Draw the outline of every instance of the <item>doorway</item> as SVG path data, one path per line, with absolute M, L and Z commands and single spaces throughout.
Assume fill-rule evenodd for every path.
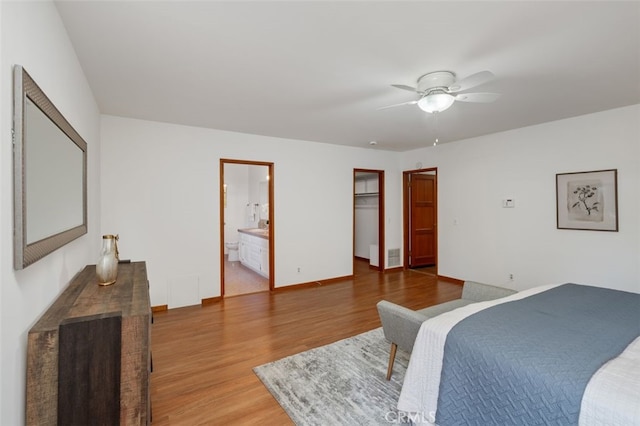
M 354 268 L 354 273 L 363 270 L 363 265 L 368 264 L 368 269 L 384 272 L 385 262 L 384 252 L 385 248 L 384 229 L 384 170 L 354 169 L 354 200 L 353 223 L 354 234 L 353 238 Z
M 404 225 L 404 267 L 411 269 L 417 269 L 437 275 L 437 168 L 428 168 L 403 172 Z
M 220 233 L 221 297 L 273 290 L 274 286 L 274 204 L 273 200 L 274 174 L 274 163 L 243 160 L 220 159 Z

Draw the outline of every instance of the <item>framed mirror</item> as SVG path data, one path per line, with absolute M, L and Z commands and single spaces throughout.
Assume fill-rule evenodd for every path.
M 14 160 L 14 268 L 18 270 L 26 267 L 73 240 L 87 233 L 87 146 L 85 142 L 42 91 L 21 65 L 15 65 L 14 70 L 14 121 L 13 126 Z

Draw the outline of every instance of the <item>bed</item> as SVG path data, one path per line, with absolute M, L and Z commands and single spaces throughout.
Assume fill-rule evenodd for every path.
M 582 425 L 640 425 L 640 294 L 575 284 L 564 284 L 533 288 L 498 300 L 472 304 L 424 321 L 416 339 L 397 408 L 418 423 L 427 421 L 443 426 L 458 424 L 498 425 L 535 424 Z

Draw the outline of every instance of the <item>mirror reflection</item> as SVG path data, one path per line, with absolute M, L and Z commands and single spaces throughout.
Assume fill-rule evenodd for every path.
M 26 243 L 30 244 L 72 228 L 83 224 L 83 212 L 82 208 L 83 194 L 83 151 L 76 145 L 69 142 L 69 138 L 27 97 L 25 112 L 25 121 L 29 124 L 24 133 L 26 160 L 26 224 Z
M 86 169 L 86 143 L 57 109 L 23 68 L 17 64 L 14 70 L 14 269 L 22 269 L 87 232 Z

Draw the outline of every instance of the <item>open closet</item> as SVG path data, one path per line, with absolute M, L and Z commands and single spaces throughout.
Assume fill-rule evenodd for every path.
M 354 254 L 355 260 L 366 260 L 373 269 L 384 270 L 384 259 L 381 255 L 385 247 L 380 237 L 384 235 L 383 228 L 383 212 L 382 203 L 383 197 L 381 191 L 383 179 L 383 172 L 372 170 L 354 170 Z

